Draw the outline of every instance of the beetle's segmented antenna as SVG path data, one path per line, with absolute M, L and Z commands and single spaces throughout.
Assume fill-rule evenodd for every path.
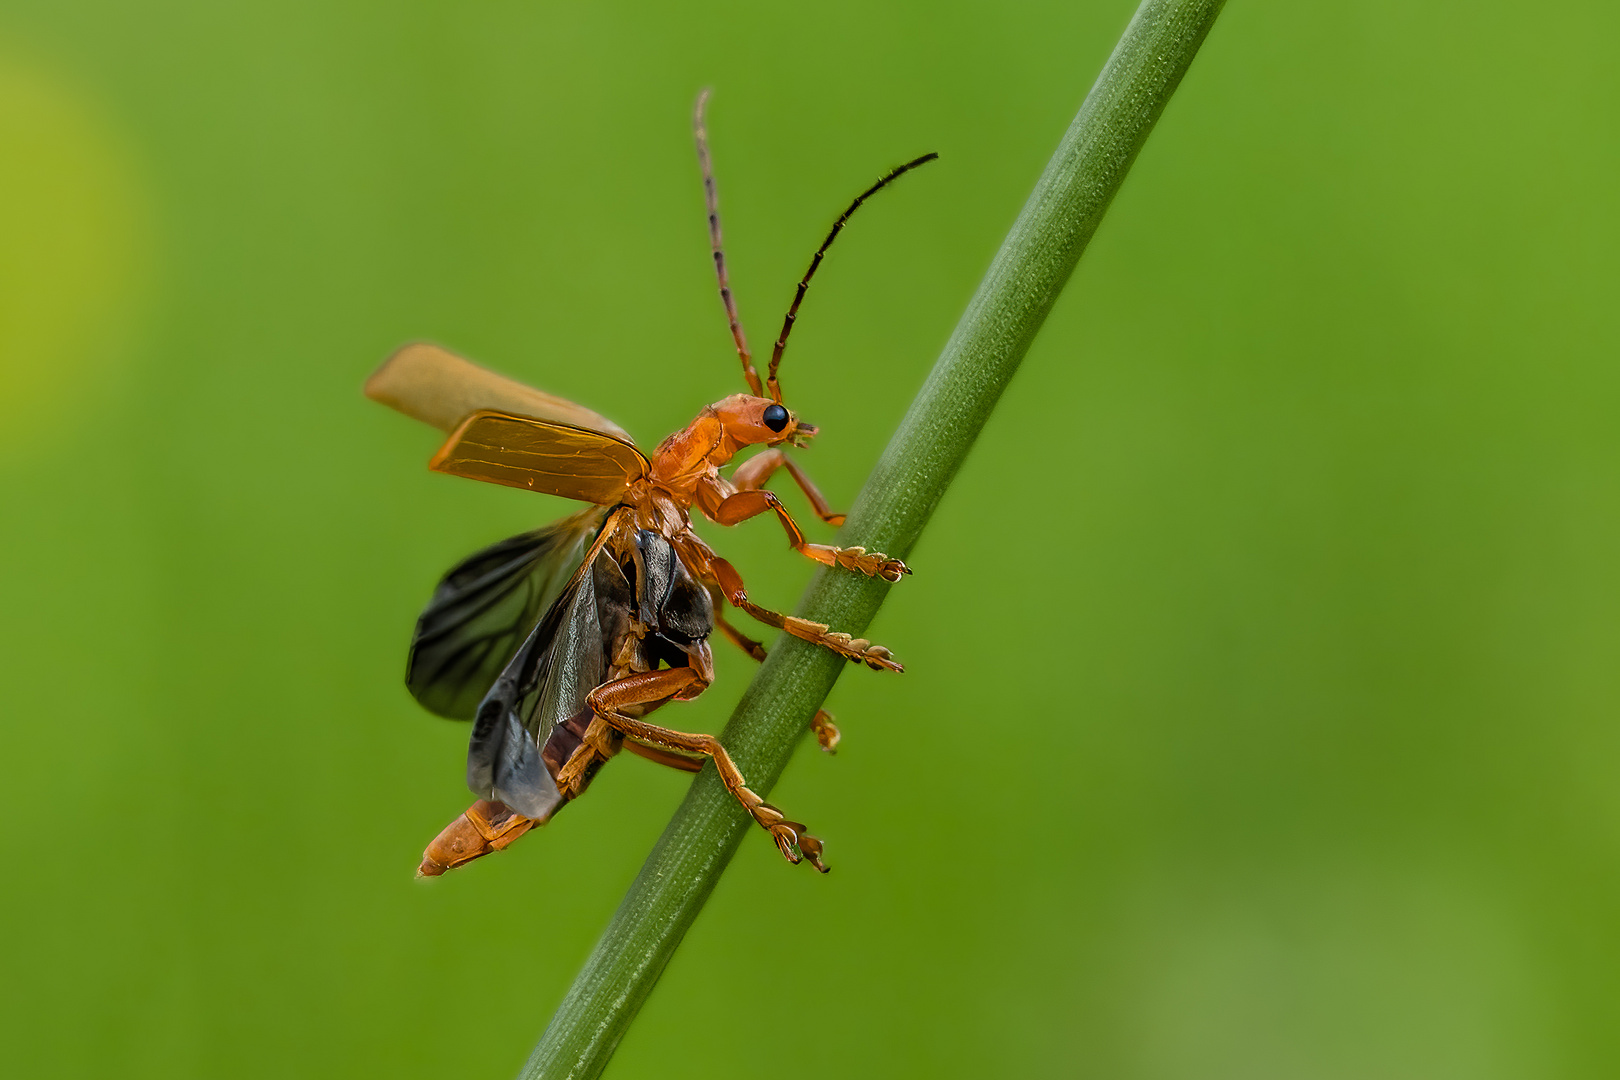
M 797 287 L 795 296 L 785 317 L 780 335 L 774 347 L 768 369 L 766 384 L 773 399 L 780 403 L 782 399 L 777 373 L 787 340 L 796 320 L 797 314 L 810 282 L 825 254 L 855 211 L 870 197 L 903 174 L 938 158 L 938 153 L 928 153 L 892 170 L 855 198 L 833 225 L 824 241 L 814 255 L 806 272 Z
M 698 157 L 702 171 L 713 257 L 721 296 L 731 331 L 743 368 L 744 375 L 754 395 L 761 396 L 763 392 L 759 376 L 752 362 L 751 355 L 729 285 L 722 245 L 722 237 L 718 211 L 717 193 L 708 146 L 704 115 L 710 91 L 705 88 L 698 96 L 694 112 L 694 133 Z

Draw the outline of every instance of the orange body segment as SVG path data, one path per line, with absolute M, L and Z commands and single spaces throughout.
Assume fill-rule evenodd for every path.
M 419 877 L 437 876 L 492 852 L 504 849 L 530 829 L 544 822 L 516 813 L 502 803 L 479 799 L 429 843 L 417 872 Z

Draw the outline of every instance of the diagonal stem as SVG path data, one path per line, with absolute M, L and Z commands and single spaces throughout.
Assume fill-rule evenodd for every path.
M 904 558 L 913 546 L 1065 284 L 1142 145 L 1201 45 L 1225 0 L 1144 0 L 1046 168 L 936 364 L 850 512 L 843 539 Z M 699 774 L 523 1069 L 523 1079 L 597 1077 L 603 1069 L 753 822 L 723 787 L 711 763 Z M 846 662 L 823 650 L 789 637 L 777 643 L 722 733 L 722 740 L 756 791 L 769 792 Z M 842 571 L 821 571 L 800 604 L 800 615 L 857 634 L 870 624 L 889 585 Z

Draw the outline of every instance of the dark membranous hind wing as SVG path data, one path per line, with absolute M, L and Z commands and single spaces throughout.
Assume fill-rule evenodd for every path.
M 469 557 L 446 573 L 418 621 L 410 648 L 406 681 L 411 692 L 423 706 L 443 718 L 471 720 L 487 692 L 576 573 L 588 546 L 601 527 L 607 511 L 595 507 L 539 529 L 507 539 Z
M 566 588 L 502 672 L 478 708 L 469 748 L 467 775 L 469 787 L 481 797 L 499 800 L 525 816 L 547 821 L 564 800 L 541 754 L 556 725 L 584 710 L 588 694 L 606 679 L 612 638 L 628 626 L 632 593 L 613 558 L 604 550 Z

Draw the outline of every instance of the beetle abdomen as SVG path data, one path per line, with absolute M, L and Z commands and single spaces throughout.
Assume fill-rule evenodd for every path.
M 679 651 L 687 652 L 706 639 L 713 629 L 713 606 L 709 593 L 692 576 L 667 539 L 656 531 L 640 529 L 635 538 L 636 599 L 641 622 Z

